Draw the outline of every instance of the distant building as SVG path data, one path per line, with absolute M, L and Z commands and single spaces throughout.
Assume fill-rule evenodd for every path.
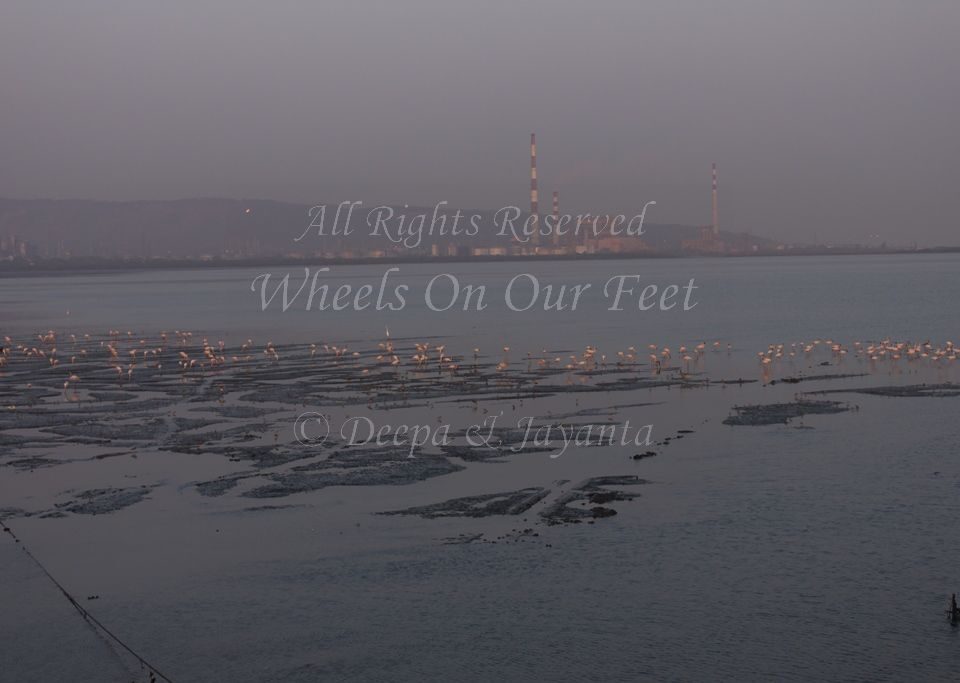
M 8 260 L 29 260 L 34 258 L 38 255 L 38 251 L 35 245 L 25 240 L 20 239 L 19 236 L 15 235 L 8 235 L 0 236 L 0 258 Z
M 713 226 L 707 226 L 700 229 L 700 234 L 698 238 L 685 240 L 681 241 L 681 249 L 685 251 L 699 253 L 724 253 L 726 250 L 726 246 L 715 231 Z
M 610 253 L 633 254 L 653 251 L 652 247 L 643 242 L 643 240 L 636 237 L 624 237 L 602 236 L 596 241 L 596 251 L 600 253 Z

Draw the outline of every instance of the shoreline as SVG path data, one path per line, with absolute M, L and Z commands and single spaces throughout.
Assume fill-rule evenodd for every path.
M 73 264 L 65 261 L 34 265 L 28 264 L 13 266 L 0 265 L 0 279 L 85 274 L 102 274 L 159 270 L 193 270 L 281 266 L 368 265 L 527 262 L 607 261 L 713 259 L 746 258 L 786 258 L 828 256 L 841 256 L 932 255 L 960 253 L 960 247 L 932 247 L 920 249 L 887 249 L 883 250 L 835 249 L 810 249 L 727 254 L 689 254 L 677 252 L 643 253 L 630 254 L 612 253 L 532 256 L 523 255 L 485 256 L 445 256 L 433 257 L 421 256 L 342 259 L 338 258 L 311 258 L 269 257 L 246 259 L 214 260 L 198 260 L 108 261 Z

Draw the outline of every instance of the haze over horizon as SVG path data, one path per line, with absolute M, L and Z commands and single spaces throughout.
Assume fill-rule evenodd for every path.
M 960 61 L 960 2 L 812 2 L 788 6 L 743 0 L 717 5 L 691 1 L 642 6 L 631 3 L 493 3 L 391 2 L 260 5 L 209 0 L 186 6 L 94 0 L 80 4 L 7 2 L 0 11 L 0 82 L 6 87 L 2 107 L 6 135 L 0 137 L 0 197 L 122 200 L 200 197 L 248 197 L 307 203 L 340 201 L 486 208 L 527 203 L 529 133 L 538 135 L 541 202 L 558 189 L 563 212 L 635 212 L 652 199 L 651 223 L 708 224 L 711 161 L 720 167 L 720 227 L 793 242 L 821 240 L 960 245 L 951 166 L 959 151 L 956 131 L 960 102 L 954 74 Z

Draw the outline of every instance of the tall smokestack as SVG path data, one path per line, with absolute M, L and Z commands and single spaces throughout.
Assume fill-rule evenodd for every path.
M 716 163 L 712 163 L 712 228 L 715 236 L 719 235 L 718 210 L 718 188 Z
M 559 219 L 559 198 L 558 191 L 553 191 L 552 196 L 553 201 L 552 208 L 553 221 L 552 230 L 552 242 L 554 246 L 559 246 L 560 240 L 560 236 L 557 227 Z
M 531 133 L 531 150 L 530 201 L 531 205 L 530 212 L 533 217 L 533 226 L 535 230 L 533 237 L 533 245 L 539 244 L 538 191 L 537 169 L 536 162 L 536 144 L 535 133 Z

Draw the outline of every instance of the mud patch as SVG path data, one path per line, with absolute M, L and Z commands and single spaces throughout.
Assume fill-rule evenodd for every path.
M 760 405 L 734 406 L 735 415 L 730 416 L 723 420 L 723 424 L 735 426 L 760 426 L 778 424 L 787 424 L 790 420 L 810 414 L 835 414 L 849 411 L 855 408 L 852 404 L 833 401 L 808 401 Z
M 326 460 L 298 467 L 289 473 L 272 474 L 268 476 L 274 483 L 256 488 L 242 495 L 253 498 L 275 498 L 335 486 L 404 485 L 465 469 L 441 456 L 424 455 L 414 458 L 409 458 L 409 451 L 404 448 L 386 448 L 363 451 L 339 451 Z
M 821 381 L 837 379 L 842 379 L 867 376 L 867 373 L 850 373 L 848 374 L 825 374 L 805 376 L 801 375 L 776 379 L 769 382 L 770 385 L 775 385 L 779 383 L 797 384 L 798 383 L 812 381 Z
M 927 384 L 900 386 L 870 387 L 866 388 L 824 390 L 810 393 L 815 394 L 844 393 L 852 393 L 891 397 L 933 397 L 940 398 L 960 396 L 960 386 L 948 383 L 942 384 Z
M 567 493 L 561 495 L 550 505 L 539 513 L 548 524 L 578 523 L 587 520 L 617 515 L 616 510 L 601 505 L 616 501 L 628 501 L 640 497 L 638 493 L 609 488 L 646 484 L 650 482 L 633 475 L 619 475 L 594 477 L 584 480 Z
M 0 464 L 0 466 L 6 466 L 21 470 L 33 470 L 39 468 L 55 466 L 61 463 L 59 461 L 42 457 L 37 456 L 33 457 L 20 458 Z
M 532 487 L 514 491 L 457 498 L 435 504 L 379 513 L 383 515 L 416 515 L 426 518 L 451 517 L 485 517 L 497 515 L 516 515 L 528 510 L 548 494 L 550 489 Z
M 84 491 L 76 495 L 73 501 L 56 505 L 57 510 L 79 514 L 94 515 L 111 513 L 131 506 L 145 499 L 155 486 L 141 485 L 143 486 L 121 489 L 116 488 L 94 489 Z
M 237 486 L 238 482 L 252 475 L 243 474 L 237 475 L 223 476 L 213 480 L 198 483 L 194 486 L 200 494 L 209 497 L 217 497 L 223 495 Z

